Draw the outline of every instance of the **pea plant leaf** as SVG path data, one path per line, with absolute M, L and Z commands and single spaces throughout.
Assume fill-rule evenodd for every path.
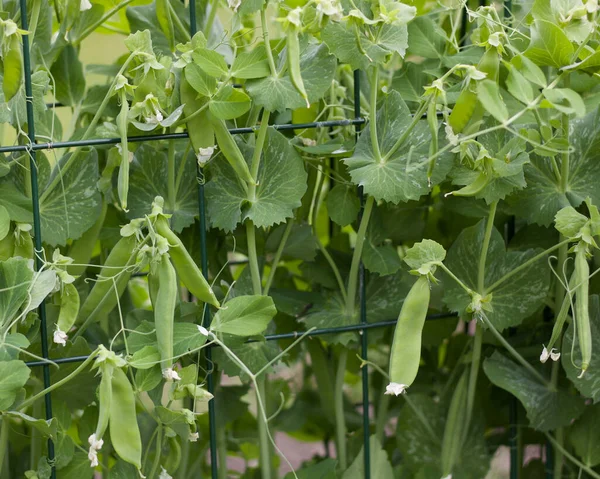
M 413 270 L 417 270 L 421 274 L 428 274 L 434 266 L 434 263 L 442 262 L 446 256 L 446 250 L 440 244 L 435 241 L 427 239 L 414 244 L 406 253 L 404 260 Z
M 600 441 L 597 433 L 600 426 L 600 405 L 596 404 L 586 408 L 580 418 L 572 424 L 568 431 L 568 438 L 576 453 L 581 459 L 584 464 L 590 467 L 594 467 L 600 464 Z
M 282 222 L 292 215 L 293 209 L 300 206 L 302 197 L 307 188 L 306 181 L 307 175 L 301 158 L 286 138 L 274 129 L 269 129 L 263 151 L 259 172 L 255 199 L 249 200 L 245 186 L 225 159 L 219 156 L 210 163 L 208 169 L 211 178 L 206 185 L 206 195 L 209 200 L 208 213 L 212 226 L 228 231 L 233 231 L 238 223 L 245 219 L 251 219 L 258 228 L 266 227 Z M 249 146 L 243 149 L 245 158 L 249 162 L 253 152 Z
M 491 306 L 492 310 L 485 313 L 495 328 L 501 330 L 519 325 L 523 320 L 533 314 L 543 305 L 550 283 L 550 273 L 547 263 L 543 260 L 539 260 L 518 272 L 492 290 Z M 486 225 L 486 220 L 481 220 L 476 225 L 463 230 L 449 250 L 445 264 L 467 287 L 477 292 L 479 259 Z M 502 237 L 495 227 L 492 232 L 488 251 L 484 282 L 485 288 L 489 288 L 499 279 L 538 254 L 540 250 L 532 249 L 521 251 L 506 251 Z M 470 296 L 453 280 L 445 276 L 444 302 L 453 311 L 463 314 L 471 301 Z M 487 289 L 479 294 L 489 293 Z
M 531 41 L 529 47 L 524 53 L 526 57 L 533 61 L 539 66 L 552 66 L 556 68 L 561 68 L 571 64 L 571 60 L 574 54 L 574 49 L 572 43 L 560 27 L 546 20 L 536 20 L 531 29 Z
M 265 46 L 261 45 L 248 52 L 240 52 L 236 57 L 231 68 L 231 73 L 235 78 L 244 79 L 252 79 L 263 78 L 269 75 L 270 71 Z
M 185 158 L 183 152 L 177 151 L 174 158 L 175 178 L 174 205 L 169 200 L 170 196 L 168 174 L 169 163 L 167 150 L 163 147 L 149 144 L 144 144 L 135 151 L 133 160 L 130 166 L 130 187 L 128 199 L 128 218 L 138 218 L 150 213 L 155 196 L 162 196 L 165 200 L 164 211 L 172 216 L 172 227 L 174 231 L 180 232 L 186 227 L 192 224 L 198 213 L 197 196 L 197 178 L 195 155 L 190 151 Z
M 589 196 L 594 204 L 600 204 L 600 192 L 596 186 L 600 180 L 600 109 L 588 114 L 583 119 L 575 119 L 571 121 L 570 139 L 573 151 L 570 155 L 568 183 L 565 192 L 561 187 L 560 180 L 556 176 L 552 167 L 552 159 L 535 155 L 531 155 L 531 163 L 524 167 L 525 179 L 527 187 L 515 193 L 508 198 L 508 202 L 514 209 L 516 215 L 525 219 L 530 223 L 535 223 L 545 226 L 550 225 L 558 211 L 567 206 L 578 207 Z
M 431 137 L 428 126 L 420 121 L 401 146 L 384 162 L 377 158 L 372 146 L 369 129 L 363 129 L 354 153 L 350 158 L 344 159 L 352 180 L 355 184 L 363 187 L 365 192 L 376 199 L 394 203 L 404 202 L 418 199 L 430 190 L 427 176 L 429 152 Z M 412 121 L 411 113 L 398 92 L 392 91 L 383 101 L 377 112 L 377 121 L 378 141 L 381 155 L 385 157 L 392 149 L 397 140 L 401 137 Z M 435 161 L 437 162 L 430 184 L 435 185 L 444 179 L 452 165 L 450 155 L 443 154 Z
M 227 86 L 223 88 L 210 100 L 209 105 L 210 112 L 219 119 L 228 120 L 236 118 L 246 113 L 251 108 L 251 101 L 247 94 L 242 91 L 235 89 L 231 86 Z
M 532 427 L 543 432 L 567 425 L 582 414 L 584 409 L 584 400 L 580 397 L 574 396 L 562 390 L 553 390 L 539 381 L 532 373 L 496 351 L 490 358 L 485 359 L 483 367 L 485 373 L 492 383 L 516 396 L 526 409 L 528 418 Z
M 353 222 L 357 217 L 360 207 L 360 203 L 356 193 L 355 188 L 340 184 L 336 184 L 329 192 L 327 198 L 327 210 L 332 221 L 341 226 L 345 226 Z
M 17 257 L 0 262 L 0 290 L 2 290 L 2 294 L 0 294 L 0 325 L 2 329 L 6 328 L 15 317 L 21 307 L 28 297 L 28 293 L 31 283 L 34 274 L 28 266 L 28 260 Z
M 53 65 L 50 71 L 54 78 L 54 84 L 56 85 L 55 96 L 58 101 L 66 105 L 75 106 L 79 104 L 83 97 L 85 89 L 85 79 L 82 64 L 79 59 L 76 51 L 73 46 L 67 45 L 62 51 L 57 60 Z
M 382 447 L 374 434 L 369 440 L 370 450 L 370 467 L 371 477 L 375 477 L 383 479 L 394 479 L 394 475 L 393 470 L 386 451 Z M 342 479 L 359 479 L 365 477 L 364 453 L 362 448 L 353 462 L 347 470 L 342 474 Z
M 247 91 L 257 106 L 262 107 L 270 111 L 280 111 L 286 109 L 294 109 L 303 107 L 307 104 L 294 86 L 288 72 L 282 76 L 275 77 L 271 76 L 256 80 L 250 80 L 247 85 Z M 309 102 L 313 103 L 320 99 L 330 87 L 335 72 L 336 62 L 334 57 L 330 55 L 325 45 L 316 45 L 308 44 L 300 54 L 300 66 L 303 81 L 307 94 Z
M 218 311 L 211 322 L 210 328 L 213 332 L 217 332 L 239 336 L 253 336 L 262 334 L 277 312 L 275 306 L 271 297 L 265 296 L 254 295 L 252 296 L 238 296 L 232 299 L 223 305 L 223 308 Z
M 17 360 L 13 360 L 11 361 L 4 361 L 0 362 L 0 377 L 2 377 L 2 381 L 0 383 L 0 410 L 5 411 L 13 404 L 20 389 L 25 385 L 29 378 L 31 371 L 27 365 L 23 361 Z

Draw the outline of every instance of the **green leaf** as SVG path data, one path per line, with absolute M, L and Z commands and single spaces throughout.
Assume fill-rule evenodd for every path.
M 374 434 L 369 440 L 370 452 L 370 469 L 371 477 L 381 479 L 394 479 L 394 474 L 386 451 L 381 446 L 381 445 Z M 364 446 L 363 446 L 351 465 L 342 475 L 342 479 L 361 479 L 365 476 L 364 453 Z
M 495 81 L 489 80 L 482 80 L 477 83 L 477 92 L 479 100 L 486 110 L 489 113 L 497 120 L 502 123 L 506 121 L 509 117 L 508 111 L 500 95 L 499 87 Z
M 390 275 L 395 273 L 402 267 L 402 263 L 397 251 L 396 247 L 390 244 L 386 244 L 378 246 L 374 245 L 371 241 L 365 241 L 364 248 L 362 254 L 362 259 L 368 271 L 384 276 Z
M 14 348 L 26 349 L 30 344 L 29 340 L 23 334 L 19 333 L 14 333 L 12 334 L 7 334 L 4 344 L 0 345 L 0 361 L 5 361 L 17 359 L 20 353 L 21 352 Z
M 511 63 L 527 80 L 544 89 L 547 85 L 546 77 L 543 71 L 534 63 L 528 58 L 521 54 L 517 54 L 511 61 Z
M 514 395 L 523 405 L 527 412 L 527 416 L 533 428 L 543 432 L 566 426 L 583 413 L 585 400 L 561 390 L 553 390 L 549 387 L 540 383 L 538 379 L 529 371 L 496 351 L 490 358 L 485 359 L 483 366 L 484 371 L 492 383 Z
M 327 211 L 332 221 L 341 226 L 345 226 L 352 223 L 357 217 L 360 207 L 360 203 L 356 192 L 356 188 L 341 184 L 336 184 L 329 192 L 327 196 Z
M 215 315 L 211 323 L 210 329 L 215 332 L 219 332 L 239 336 L 252 336 L 261 335 L 277 312 L 271 297 L 265 296 L 254 295 L 252 296 L 237 296 L 226 303 Z
M 600 404 L 586 407 L 583 414 L 568 430 L 568 438 L 576 453 L 581 459 L 583 463 L 590 467 L 594 467 L 600 464 L 600 441 L 598 435 L 598 431 L 600 427 Z
M 550 283 L 549 269 L 545 260 L 539 260 L 517 273 L 492 291 L 491 306 L 494 310 L 485 312 L 495 328 L 501 331 L 506 328 L 516 326 L 543 306 Z M 477 292 L 479 259 L 483 241 L 486 223 L 485 219 L 474 226 L 464 229 L 449 250 L 445 264 L 467 286 Z M 491 235 L 486 262 L 484 283 L 487 288 L 508 273 L 539 253 L 538 249 L 530 249 L 523 251 L 506 251 L 503 239 L 499 232 L 494 228 Z M 444 303 L 453 311 L 463 314 L 471 301 L 470 296 L 452 279 L 445 277 Z
M 54 78 L 55 90 L 54 94 L 57 101 L 69 106 L 75 106 L 79 104 L 83 97 L 86 83 L 82 64 L 79 59 L 76 49 L 72 45 L 67 45 L 61 52 L 56 61 L 52 66 L 50 71 Z
M 591 399 L 596 403 L 600 402 L 600 354 L 593 354 L 589 368 L 581 378 L 579 376 L 581 372 L 580 368 L 575 365 L 581 365 L 581 352 L 578 339 L 575 339 L 575 344 L 573 344 L 574 338 L 574 328 L 573 321 L 571 321 L 563 337 L 561 356 L 562 365 L 569 379 L 583 396 Z M 589 298 L 589 310 L 592 344 L 592 348 L 596 351 L 600 351 L 600 297 L 592 294 Z
M 270 72 L 266 50 L 263 45 L 260 45 L 247 52 L 242 52 L 237 55 L 231 68 L 233 77 L 241 79 L 253 79 L 262 78 L 268 76 Z
M 532 103 L 534 99 L 534 92 L 530 82 L 528 81 L 518 69 L 509 64 L 506 65 L 510 65 L 509 70 L 509 74 L 506 80 L 506 85 L 509 93 L 518 100 L 526 105 L 528 105 Z
M 541 102 L 541 106 L 544 107 L 549 103 L 551 107 L 556 109 L 561 112 L 567 114 L 574 114 L 580 118 L 584 117 L 586 112 L 586 107 L 580 95 L 571 89 L 567 88 L 555 88 L 551 89 L 544 89 L 542 92 L 546 100 Z
M 358 69 L 365 70 L 372 64 L 369 58 L 375 63 L 379 63 L 384 61 L 390 53 L 388 49 L 374 43 L 361 31 L 359 34 L 361 45 L 366 55 L 359 50 L 354 30 L 354 28 L 343 22 L 328 22 L 321 34 L 323 40 L 330 50 L 338 59 L 342 63 L 349 64 L 354 70 Z
M 444 31 L 439 27 L 437 23 L 427 16 L 421 16 L 416 18 L 408 24 L 408 34 L 410 41 L 408 47 L 408 54 L 415 55 L 426 58 L 437 59 L 443 56 L 446 40 Z
M 229 85 L 220 90 L 209 102 L 209 108 L 211 113 L 216 117 L 223 120 L 228 120 L 238 118 L 247 112 L 251 106 L 251 100 L 244 92 Z
M 24 422 L 30 427 L 34 428 L 41 433 L 45 437 L 49 437 L 56 441 L 57 435 L 57 429 L 58 423 L 55 417 L 50 420 L 38 419 L 30 416 L 21 412 L 15 411 L 9 411 L 3 414 L 17 418 Z
M 429 239 L 425 239 L 422 241 L 414 244 L 406 253 L 403 259 L 408 264 L 411 269 L 416 270 L 421 274 L 426 274 L 435 271 L 435 264 L 444 261 L 446 254 L 446 250 L 437 242 Z
M 28 312 L 37 309 L 43 300 L 55 289 L 57 282 L 57 273 L 53 270 L 48 269 L 40 272 L 36 272 L 34 275 L 34 280 L 29 293 L 29 299 L 23 311 Z
M 169 198 L 168 173 L 168 165 L 167 152 L 163 147 L 149 144 L 144 144 L 135 151 L 133 160 L 130 166 L 130 187 L 128 199 L 129 213 L 128 218 L 138 218 L 151 213 L 152 203 L 156 196 L 161 196 L 165 199 Z M 194 222 L 194 218 L 198 213 L 196 160 L 195 155 L 190 151 L 185 159 L 183 153 L 176 151 L 175 158 L 176 182 L 175 187 L 175 204 L 171 205 L 167 199 L 164 210 L 167 214 L 172 214 L 171 225 L 174 231 L 178 233 Z
M 33 222 L 31 200 L 24 195 L 13 183 L 8 182 L 0 183 L 1 194 L 0 195 L 0 204 L 7 210 L 12 221 L 31 224 Z
M 571 205 L 562 209 L 556 214 L 555 221 L 555 227 L 560 233 L 568 238 L 575 237 L 588 221 L 588 218 L 575 210 Z
M 318 45 L 308 44 L 300 53 L 300 66 L 303 81 L 308 97 L 309 102 L 313 103 L 320 99 L 329 89 L 335 73 L 336 62 L 334 57 L 328 53 L 327 47 L 323 44 Z M 257 106 L 262 107 L 270 111 L 281 111 L 287 109 L 294 109 L 306 106 L 306 102 L 293 85 L 288 71 L 282 76 L 276 78 L 272 76 L 257 80 L 250 80 L 247 84 L 247 91 Z
M 97 187 L 97 182 L 99 178 L 97 151 L 92 148 L 83 148 L 65 173 L 63 170 L 73 154 L 72 152 L 62 157 L 58 165 L 53 169 L 50 181 L 57 175 L 62 175 L 61 180 L 43 191 L 40 204 L 41 226 L 44 233 L 44 242 L 53 246 L 66 244 L 68 239 L 77 239 L 94 224 L 102 209 L 102 199 Z
M 307 188 L 307 175 L 301 158 L 291 144 L 281 133 L 269 127 L 259 170 L 255 198 L 250 202 L 245 186 L 226 160 L 220 156 L 207 165 L 210 176 L 205 188 L 208 200 L 207 209 L 212 226 L 228 231 L 233 231 L 238 223 L 246 219 L 252 220 L 257 227 L 268 227 L 281 222 L 292 216 L 293 210 L 301 205 L 301 199 Z M 252 148 L 246 146 L 242 151 L 247 161 L 252 157 Z
M 2 290 L 2 294 L 0 294 L 0 325 L 2 329 L 6 328 L 15 317 L 21 306 L 28 299 L 28 293 L 33 277 L 33 273 L 28 266 L 28 260 L 18 257 L 14 257 L 0 263 L 0 290 Z
M 283 258 L 289 258 L 300 259 L 304 261 L 314 261 L 318 247 L 317 241 L 313 234 L 312 227 L 306 224 L 294 224 L 284 247 L 282 255 Z M 281 225 L 274 228 L 269 235 L 265 244 L 265 250 L 275 252 L 278 248 L 287 225 Z
M 12 405 L 16 398 L 17 394 L 28 381 L 31 371 L 23 361 L 17 360 L 0 362 L 0 411 L 5 411 Z
M 153 368 L 156 364 L 160 363 L 161 356 L 158 350 L 157 346 L 152 345 L 148 345 L 135 352 L 132 356 L 128 361 L 129 365 L 134 368 L 144 370 Z
M 337 460 L 330 458 L 307 467 L 304 467 L 295 471 L 296 475 L 295 477 L 290 471 L 283 479 L 293 479 L 297 476 L 297 479 L 336 479 L 335 469 L 336 471 Z
M 546 226 L 552 223 L 557 212 L 567 206 L 578 207 L 588 195 L 594 204 L 600 204 L 600 190 L 597 186 L 600 182 L 600 129 L 599 112 L 597 110 L 580 119 L 571 120 L 570 146 L 572 150 L 569 161 L 569 173 L 567 191 L 563 192 L 559 181 L 555 175 L 551 158 L 532 156 L 530 165 L 525 165 L 524 171 L 527 188 L 517 192 L 507 199 L 513 208 L 516 215 L 525 219 L 530 223 L 535 223 Z
M 248 368 L 254 374 L 264 367 L 279 354 L 280 350 L 275 341 L 257 341 L 255 342 L 231 345 L 228 345 L 232 351 Z M 233 377 L 239 377 L 243 380 L 248 380 L 247 376 L 240 368 L 238 364 L 233 362 L 223 351 L 220 347 L 213 352 L 213 358 L 226 375 Z
M 135 376 L 135 383 L 139 391 L 150 391 L 159 385 L 163 379 L 161 369 L 159 364 L 156 364 L 155 366 L 149 369 L 138 369 Z
M 524 55 L 539 66 L 551 66 L 559 69 L 570 64 L 574 54 L 574 49 L 571 42 L 561 28 L 554 24 L 545 20 L 536 20 L 531 28 L 531 41 Z
M 10 216 L 8 211 L 5 207 L 0 204 L 0 241 L 4 239 L 8 234 L 10 230 Z
M 217 86 L 216 80 L 205 72 L 197 65 L 193 63 L 189 63 L 184 70 L 185 78 L 195 91 L 204 96 L 211 96 L 215 93 Z
M 219 78 L 228 74 L 228 68 L 224 58 L 221 54 L 213 50 L 205 49 L 195 49 L 193 55 L 193 61 L 208 75 L 215 78 Z
M 92 479 L 94 472 L 92 468 L 90 468 L 90 462 L 85 452 L 77 451 L 74 454 L 72 459 L 67 466 L 61 469 L 59 473 L 61 479 Z M 111 479 L 116 478 L 116 476 L 111 469 Z
M 353 156 L 343 160 L 347 166 L 354 184 L 363 186 L 365 192 L 378 200 L 382 200 L 396 204 L 419 198 L 430 191 L 427 175 L 431 135 L 426 122 L 419 122 L 403 144 L 384 164 L 375 155 L 372 146 L 369 128 L 365 128 L 361 134 Z M 377 118 L 378 141 L 382 156 L 386 155 L 412 122 L 411 113 L 398 92 L 392 91 L 383 101 L 378 110 Z M 442 181 L 451 167 L 451 155 L 442 154 L 438 160 L 430 184 L 435 185 Z

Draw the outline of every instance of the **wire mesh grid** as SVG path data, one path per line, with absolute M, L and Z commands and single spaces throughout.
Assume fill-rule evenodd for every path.
M 60 148 L 110 145 L 120 143 L 121 138 L 107 138 L 72 141 L 36 143 L 29 38 L 23 34 L 23 59 L 26 102 L 28 145 L 0 146 L 0 153 L 28 152 L 30 160 L 34 244 L 36 253 L 43 250 L 39 203 L 36 151 Z M 358 291 L 360 308 L 359 323 L 351 326 L 316 329 L 307 334 L 302 332 L 266 335 L 267 341 L 295 338 L 303 334 L 307 337 L 353 331 L 360 334 L 361 357 L 368 360 L 368 329 L 390 327 L 396 325 L 396 320 L 367 323 L 366 287 L 364 266 L 361 261 L 359 271 L 359 286 Z M 357 139 L 365 120 L 360 113 L 360 71 L 356 70 L 354 74 L 354 119 L 273 125 L 276 130 L 310 129 L 340 126 L 355 126 Z M 38 310 L 40 321 L 41 347 L 43 360 L 27 362 L 28 367 L 42 367 L 44 389 L 51 387 L 49 366 L 51 361 L 56 364 L 62 364 L 82 362 L 90 357 L 86 355 L 53 359 L 49 358 L 45 301 L 41 301 Z M 371 479 L 369 377 L 367 368 L 362 368 L 362 409 L 363 425 L 364 479 Z M 198 202 L 201 266 L 204 275 L 208 276 L 205 194 L 203 181 L 198 181 Z M 208 403 L 211 478 L 218 479 L 218 472 L 215 401 L 219 398 L 215 398 Z M 510 479 L 518 479 L 518 450 L 516 438 L 516 401 L 514 397 L 510 404 L 511 428 L 509 441 L 510 449 Z M 189 138 L 187 132 L 128 137 L 128 142 L 141 142 Z M 207 390 L 214 394 L 215 384 L 212 368 L 212 347 L 206 349 L 206 360 L 208 367 Z M 196 22 L 196 2 L 189 1 L 190 36 L 197 34 Z M 27 0 L 20 0 L 22 30 L 28 31 Z M 51 391 L 44 396 L 45 416 L 48 421 L 53 418 Z M 255 131 L 254 127 L 229 129 L 232 134 L 247 134 Z M 54 442 L 48 439 L 48 458 L 51 464 L 55 458 Z M 205 303 L 204 326 L 209 326 L 211 320 L 209 307 Z M 450 317 L 453 313 L 428 315 L 427 319 L 432 320 Z M 359 186 L 358 191 L 361 204 L 360 217 L 364 208 L 364 194 Z M 35 268 L 40 269 L 43 265 L 42 256 L 36 254 Z M 52 466 L 51 479 L 57 479 L 56 467 Z M 511 0 L 504 4 L 506 12 L 511 11 Z M 48 107 L 61 107 L 61 103 L 51 103 Z M 202 178 L 202 169 L 198 168 L 198 176 Z

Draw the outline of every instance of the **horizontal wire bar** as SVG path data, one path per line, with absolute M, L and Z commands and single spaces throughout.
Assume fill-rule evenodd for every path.
M 106 145 L 117 144 L 121 142 L 121 138 L 104 138 L 100 139 L 80 140 L 56 142 L 37 143 L 29 145 L 19 145 L 0 147 L 0 153 L 46 150 L 64 148 L 92 146 L 102 146 Z M 297 129 L 307 129 L 340 126 L 348 126 L 364 124 L 366 120 L 361 118 L 359 119 L 335 120 L 328 121 L 294 124 L 272 125 L 277 130 L 283 131 Z M 128 137 L 128 142 L 138 142 L 163 140 L 184 139 L 190 137 L 186 131 L 180 133 L 162 134 Z M 231 134 L 247 134 L 258 130 L 259 126 L 254 127 L 234 128 L 229 130 Z
M 306 334 L 306 337 L 309 337 L 346 332 L 359 331 L 366 329 L 372 329 L 392 326 L 396 324 L 398 320 L 387 320 L 379 322 L 363 324 L 358 324 L 333 328 L 316 329 L 307 334 L 301 331 L 286 333 L 267 335 L 263 338 L 267 341 L 286 339 L 294 339 Z M 61 364 L 77 362 L 81 362 L 87 359 L 90 355 L 83 355 L 64 358 L 48 359 L 57 364 Z M 440 313 L 427 315 L 427 320 L 435 320 L 453 317 L 457 316 L 456 313 Z M 47 361 L 27 361 L 26 366 L 33 367 L 48 365 Z M 261 340 L 255 339 L 249 339 L 247 343 L 259 342 Z M 218 348 L 218 345 L 213 346 Z

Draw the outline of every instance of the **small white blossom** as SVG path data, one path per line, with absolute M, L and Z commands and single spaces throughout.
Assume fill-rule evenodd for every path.
M 398 396 L 402 394 L 405 394 L 408 387 L 407 385 L 398 383 L 391 382 L 386 386 L 386 390 L 385 394 L 388 395 L 393 395 Z
M 287 16 L 287 21 L 288 19 L 289 23 L 294 25 L 297 27 L 301 27 L 301 17 L 300 17 L 302 10 L 299 6 L 289 12 Z
M 54 331 L 53 340 L 54 343 L 62 345 L 63 347 L 66 346 L 66 341 L 68 337 L 66 333 L 62 331 L 57 327 L 58 328 Z
M 162 373 L 163 377 L 168 380 L 175 381 L 177 381 L 181 379 L 177 372 L 171 368 L 167 368 L 162 371 Z
M 343 11 L 341 6 L 338 0 L 317 0 L 317 4 L 316 9 L 320 18 L 324 15 L 328 16 L 331 20 L 336 21 L 340 21 L 343 15 Z
M 558 358 L 559 360 L 561 354 L 556 348 L 552 348 L 549 352 L 545 345 L 542 352 L 540 356 L 540 362 L 545 363 L 549 358 L 553 361 L 558 361 Z
M 168 473 L 161 465 L 161 472 L 158 479 L 172 479 L 172 476 L 168 474 Z
M 206 328 L 201 325 L 197 325 L 198 331 L 203 335 L 207 337 L 209 336 L 209 332 Z
M 237 11 L 241 4 L 242 3 L 241 0 L 228 0 L 228 4 L 229 8 L 233 9 L 235 13 Z
M 475 67 L 470 65 L 466 65 L 465 68 L 467 76 L 467 80 L 472 79 L 478 81 L 476 80 L 481 80 L 486 78 L 488 73 L 482 72 Z
M 494 32 L 496 33 L 492 33 L 488 38 L 488 44 L 493 46 L 496 47 L 500 46 L 501 43 L 500 38 L 500 33 L 498 32 Z
M 199 433 L 197 432 L 193 432 L 195 433 L 190 433 L 189 437 L 188 438 L 190 442 L 197 442 L 199 438 Z
M 559 352 L 554 348 L 553 347 L 550 353 L 550 356 L 552 360 L 552 361 L 557 362 L 561 355 L 561 353 Z M 555 352 L 556 351 L 558 352 Z
M 304 146 L 310 147 L 318 145 L 316 144 L 318 143 L 314 140 L 309 138 L 301 137 L 301 140 Z
M 548 359 L 549 357 L 549 353 L 546 347 L 544 345 L 543 350 L 540 356 L 540 361 L 541 363 L 545 363 Z
M 454 146 L 458 146 L 459 142 L 459 137 L 454 132 L 452 128 L 449 124 L 445 124 L 445 130 L 446 138 L 450 144 Z
M 90 435 L 88 439 L 90 446 L 88 454 L 88 458 L 90 461 L 90 466 L 93 468 L 98 466 L 98 459 L 97 452 L 102 448 L 103 444 L 103 439 L 96 440 L 96 433 Z
M 92 8 L 92 5 L 90 1 L 88 0 L 81 0 L 80 3 L 80 11 L 82 12 L 88 10 Z
M 199 166 L 202 167 L 209 161 L 214 152 L 216 147 L 214 146 L 210 146 L 212 147 L 203 148 L 199 148 L 199 150 L 197 154 L 196 155 L 198 163 Z

